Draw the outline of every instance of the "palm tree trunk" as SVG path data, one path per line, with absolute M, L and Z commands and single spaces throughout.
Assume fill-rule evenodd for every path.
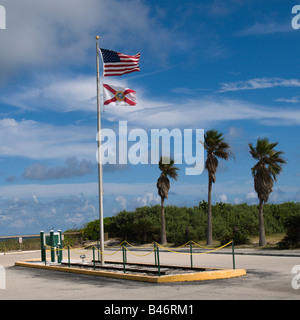
M 208 193 L 208 206 L 207 223 L 207 245 L 211 245 L 213 241 L 212 238 L 212 218 L 211 201 L 212 185 L 212 181 L 210 177 L 209 176 Z
M 264 223 L 263 206 L 263 200 L 260 200 L 259 205 L 259 246 L 266 246 L 265 230 Z
M 164 199 L 165 198 L 161 197 L 161 243 L 162 245 L 166 245 L 167 243 L 166 233 L 165 222 L 164 205 Z

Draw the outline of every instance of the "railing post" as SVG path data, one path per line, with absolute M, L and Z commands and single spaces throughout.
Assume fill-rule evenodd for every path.
M 159 277 L 161 275 L 160 272 L 160 266 L 159 251 L 159 245 L 157 245 L 157 258 L 158 272 Z
M 127 265 L 127 249 L 126 248 L 127 246 L 125 241 L 124 246 L 125 252 L 124 250 L 125 256 L 125 262 Z
M 45 261 L 46 259 L 45 245 L 44 240 L 44 231 L 40 231 L 40 235 L 41 249 L 41 261 Z
M 68 265 L 70 268 L 70 245 L 68 245 Z
M 192 240 L 190 240 L 190 256 L 191 264 L 191 268 L 193 268 L 193 264 L 192 249 Z
M 55 255 L 54 240 L 54 231 L 52 230 L 50 230 L 50 238 L 51 254 L 51 262 L 55 262 Z
M 123 260 L 123 269 L 124 273 L 126 273 L 125 262 L 125 250 L 126 250 L 124 245 L 122 245 Z
M 93 268 L 95 271 L 95 246 L 93 246 Z
M 156 242 L 154 242 L 154 251 L 155 263 L 155 267 L 157 264 L 157 260 L 156 247 Z
M 63 248 L 62 234 L 61 230 L 58 230 L 59 236 L 59 243 L 61 244 L 58 244 L 58 263 L 61 263 L 63 256 L 62 248 Z
M 233 269 L 235 269 L 235 260 L 234 245 L 234 240 L 232 240 L 232 251 L 233 265 Z

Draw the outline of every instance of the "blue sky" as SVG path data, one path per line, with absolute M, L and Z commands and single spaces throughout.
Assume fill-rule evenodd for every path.
M 134 107 L 106 107 L 102 117 L 102 127 L 117 130 L 120 119 L 128 121 L 128 130 L 140 128 L 150 133 L 150 129 L 216 129 L 223 132 L 237 160 L 220 161 L 217 176 L 217 181 L 213 186 L 213 201 L 258 204 L 250 169 L 254 164 L 248 150 L 248 143 L 255 143 L 258 137 L 266 137 L 279 144 L 278 149 L 284 151 L 288 162 L 274 187 L 269 202 L 300 201 L 300 144 L 299 140 L 300 110 L 300 80 L 298 63 L 300 50 L 300 31 L 292 28 L 292 8 L 298 1 L 271 0 L 265 1 L 254 0 L 170 1 L 140 1 L 94 0 L 80 1 L 0 0 L 6 11 L 6 28 L 0 31 L 0 235 L 29 234 L 52 228 L 65 230 L 98 218 L 97 151 L 95 36 L 100 35 L 100 47 L 132 55 L 141 52 L 140 71 L 119 77 L 106 77 L 106 83 L 135 89 L 139 103 Z M 161 203 L 155 185 L 160 173 L 157 165 L 117 165 L 105 165 L 103 173 L 104 191 L 104 216 L 111 216 L 123 209 L 132 210 L 136 207 Z M 167 204 L 192 206 L 207 198 L 207 172 L 193 176 L 184 175 L 185 164 L 180 166 L 178 181 L 172 181 Z

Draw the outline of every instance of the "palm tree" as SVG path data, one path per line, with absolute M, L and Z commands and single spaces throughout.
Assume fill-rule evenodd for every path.
M 254 159 L 258 160 L 255 166 L 251 168 L 254 179 L 254 187 L 259 199 L 259 246 L 265 246 L 266 244 L 265 231 L 264 224 L 263 207 L 264 203 L 268 201 L 269 195 L 273 190 L 273 185 L 282 169 L 282 164 L 285 164 L 287 162 L 280 156 L 284 153 L 273 149 L 279 144 L 270 142 L 268 138 L 258 138 L 257 143 L 255 147 L 249 142 L 250 153 Z
M 161 199 L 161 242 L 162 246 L 167 244 L 166 231 L 165 222 L 164 205 L 164 201 L 167 197 L 168 199 L 168 194 L 170 187 L 170 181 L 168 177 L 173 178 L 171 179 L 177 180 L 178 175 L 177 172 L 178 168 L 174 166 L 174 160 L 172 159 L 165 158 L 161 157 L 159 163 L 159 169 L 161 170 L 161 174 L 157 181 L 158 194 L 160 195 Z
M 212 183 L 216 183 L 216 176 L 215 176 L 218 165 L 218 158 L 228 160 L 230 156 L 234 156 L 228 144 L 224 141 L 223 134 L 215 130 L 210 130 L 205 133 L 204 139 L 204 144 L 200 141 L 204 146 L 204 147 L 207 152 L 207 159 L 205 163 L 205 167 L 208 172 L 209 183 L 208 181 L 208 204 L 207 227 L 207 245 L 212 245 L 212 216 L 211 205 Z

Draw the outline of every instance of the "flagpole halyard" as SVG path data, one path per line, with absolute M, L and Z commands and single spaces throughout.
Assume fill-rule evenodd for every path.
M 100 98 L 100 86 L 99 63 L 99 36 L 96 36 L 96 58 L 97 80 L 97 130 L 98 140 L 97 138 L 98 146 L 97 152 L 98 158 L 98 182 L 99 204 L 99 213 L 100 235 L 100 247 L 101 261 L 101 265 L 104 265 L 104 228 L 103 205 L 103 183 L 102 168 L 101 145 L 101 121 Z

